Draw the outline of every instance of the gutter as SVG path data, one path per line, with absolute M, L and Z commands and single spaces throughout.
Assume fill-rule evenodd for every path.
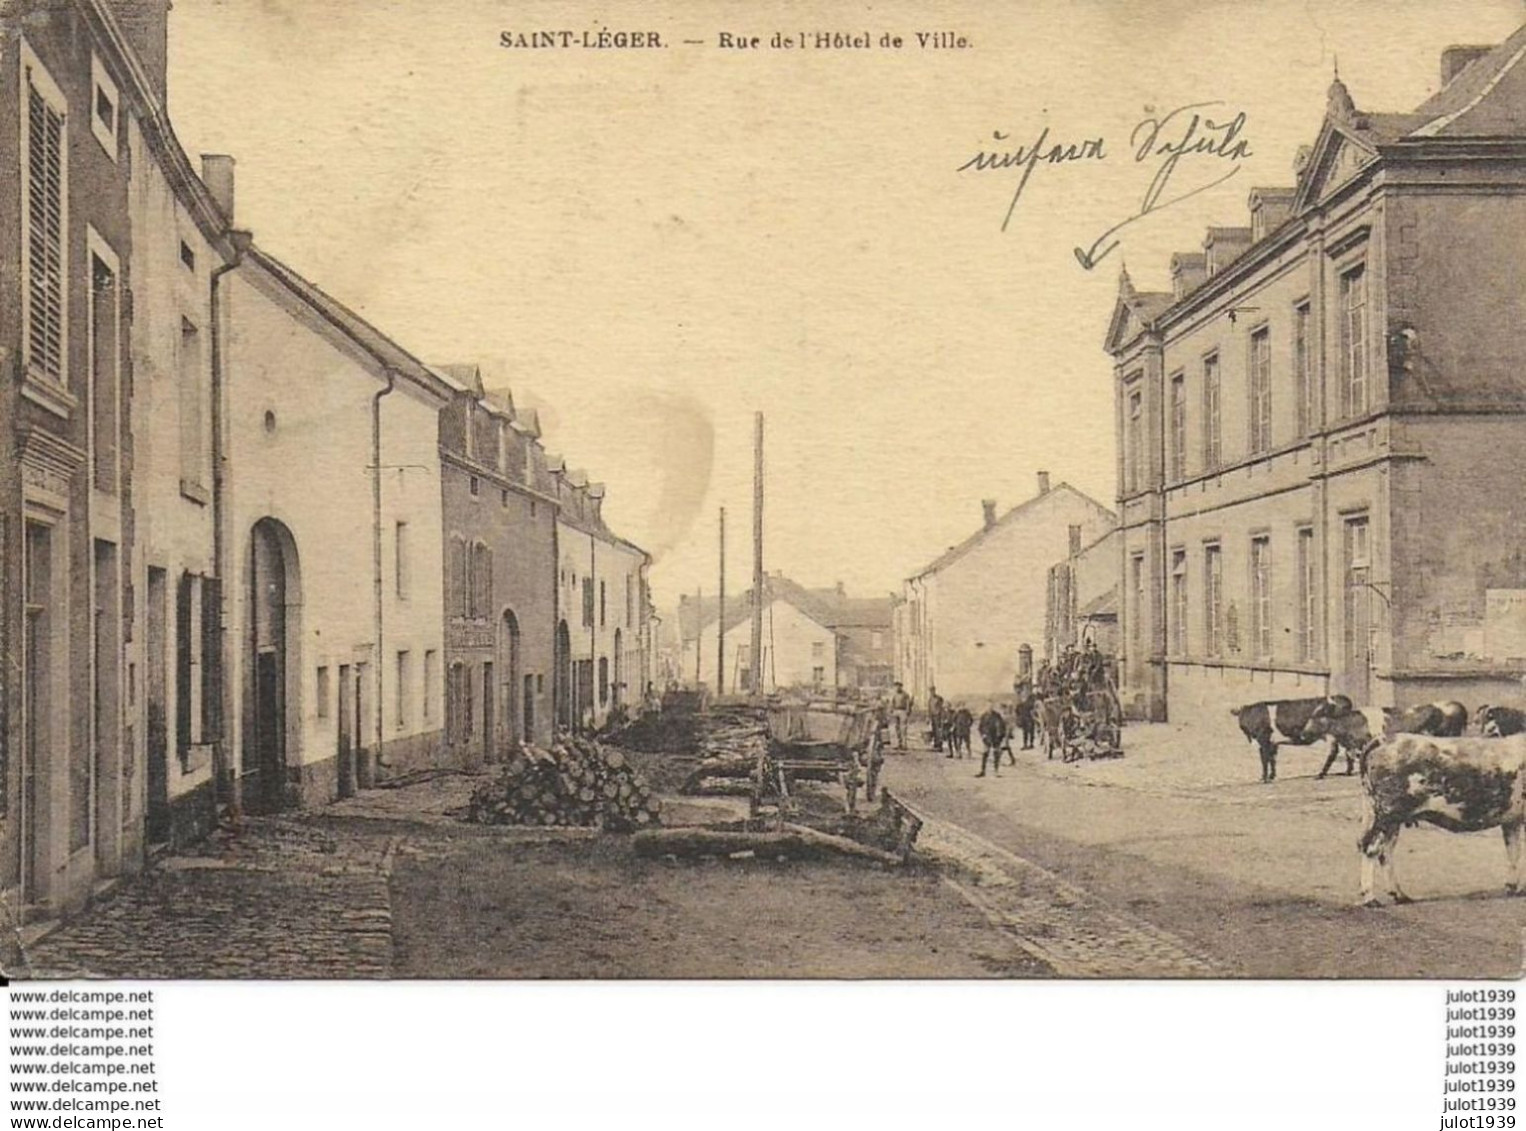
M 372 755 L 377 765 L 381 764 L 384 727 L 384 592 L 382 535 L 381 436 L 381 400 L 395 391 L 397 374 L 389 367 L 386 371 L 387 385 L 372 397 L 373 549 L 374 613 L 376 648 L 375 679 L 375 749 Z M 372 788 L 374 778 L 372 762 L 357 750 L 346 775 L 350 780 L 341 780 L 341 793 L 351 795 L 359 788 Z
M 213 569 L 221 587 L 222 604 L 218 619 L 219 652 L 222 674 L 218 691 L 220 732 L 213 746 L 213 804 L 226 803 L 235 819 L 242 811 L 240 782 L 229 757 L 229 730 L 231 723 L 231 687 L 227 675 L 228 668 L 227 621 L 228 594 L 226 585 L 228 552 L 225 525 L 226 455 L 223 430 L 223 407 L 224 371 L 220 282 L 224 276 L 241 265 L 250 240 L 248 233 L 232 232 L 233 253 L 231 260 L 215 268 L 210 274 L 211 368 L 211 421 L 213 452 L 212 461 Z

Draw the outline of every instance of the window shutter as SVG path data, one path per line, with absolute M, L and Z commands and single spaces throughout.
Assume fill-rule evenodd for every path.
M 220 579 L 208 577 L 202 581 L 202 729 L 203 741 L 209 742 L 221 738 L 221 705 L 222 669 L 220 622 L 222 603 Z
M 176 616 L 176 721 L 177 750 L 183 762 L 192 743 L 192 601 L 193 579 L 189 573 L 182 573 L 178 581 Z
M 55 380 L 63 379 L 63 115 L 54 110 L 35 88 L 29 88 L 28 173 L 29 289 L 28 299 L 30 364 Z

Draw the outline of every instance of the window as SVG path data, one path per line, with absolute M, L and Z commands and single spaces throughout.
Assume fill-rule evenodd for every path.
M 223 679 L 221 629 L 222 603 L 221 580 L 215 577 L 202 577 L 201 582 L 200 623 L 201 640 L 200 659 L 200 742 L 207 743 L 222 737 L 221 695 Z
M 624 579 L 625 591 L 625 627 L 630 628 L 633 623 L 633 615 L 634 607 L 632 578 L 628 573 Z
M 609 696 L 609 661 L 607 657 L 600 657 L 598 663 L 598 689 L 599 702 L 602 707 L 607 704 Z
M 1250 340 L 1249 371 L 1250 412 L 1249 429 L 1249 445 L 1251 454 L 1268 452 L 1271 447 L 1272 420 L 1270 334 L 1268 329 L 1264 327 L 1252 333 Z
M 1210 544 L 1204 549 L 1204 638 L 1206 655 L 1217 656 L 1222 653 L 1223 640 L 1222 554 L 1220 545 Z
M 1318 423 L 1317 406 L 1315 402 L 1313 379 L 1310 366 L 1310 343 L 1309 339 L 1310 307 L 1306 301 L 1296 307 L 1294 313 L 1293 360 L 1295 375 L 1295 393 L 1297 400 L 1297 429 L 1300 437 L 1309 435 Z
M 1130 628 L 1131 639 L 1134 652 L 1137 658 L 1143 650 L 1146 596 L 1145 587 L 1144 558 L 1142 554 L 1131 557 L 1131 575 L 1133 598 L 1133 607 Z
M 198 328 L 187 319 L 182 318 L 179 352 L 177 356 L 180 423 L 180 451 L 181 489 L 189 497 L 201 502 L 207 501 L 204 472 L 209 458 L 204 408 L 205 398 L 201 339 Z
M 825 684 L 825 669 L 821 666 L 815 666 L 812 670 L 812 680 L 814 685 L 819 687 Z
M 1127 490 L 1131 492 L 1139 490 L 1141 485 L 1141 464 L 1144 456 L 1143 439 L 1142 392 L 1136 391 L 1130 394 L 1128 400 L 1128 435 L 1125 465 L 1125 474 Z
M 28 105 L 23 126 L 23 147 L 26 181 L 24 236 L 22 246 L 26 292 L 24 304 L 26 368 L 31 373 L 63 386 L 65 382 L 67 315 L 65 299 L 67 260 L 65 247 L 67 183 L 65 128 L 66 102 L 61 91 L 24 43 L 22 57 Z
M 91 344 L 90 362 L 91 376 L 89 411 L 93 484 L 97 490 L 110 494 L 116 493 L 118 481 L 118 436 L 120 428 L 119 364 L 121 344 L 119 334 L 118 297 L 114 264 L 103 259 L 106 249 L 100 245 L 98 254 L 93 250 L 89 256 L 91 267 L 91 292 L 89 333 Z M 92 228 L 88 237 L 92 244 L 100 244 Z
M 459 537 L 453 537 L 451 541 L 448 584 L 454 589 L 449 602 L 449 607 L 453 615 L 460 617 L 470 616 L 470 592 L 471 574 L 468 554 L 464 540 Z
M 1186 477 L 1186 452 L 1187 438 L 1185 374 L 1177 374 L 1172 378 L 1170 389 L 1171 478 L 1177 481 Z
M 1339 336 L 1343 410 L 1346 415 L 1360 415 L 1369 409 L 1366 311 L 1367 293 L 1365 264 L 1345 272 L 1340 279 L 1340 315 Z
M 1252 539 L 1250 547 L 1251 591 L 1251 644 L 1254 655 L 1265 658 L 1272 655 L 1271 549 L 1269 536 L 1259 536 Z
M 408 703 L 411 671 L 410 666 L 410 651 L 400 649 L 396 654 L 395 691 L 396 699 L 395 704 L 396 724 L 399 729 L 404 728 L 408 720 Z
M 315 694 L 317 719 L 324 720 L 329 719 L 331 712 L 331 689 L 330 668 L 326 666 L 319 666 L 316 671 L 316 685 Z
M 1188 653 L 1188 595 L 1187 554 L 1185 550 L 1175 550 L 1172 555 L 1172 652 L 1182 657 Z
M 606 584 L 602 579 L 599 583 L 599 623 L 602 628 L 607 623 Z
M 469 477 L 469 492 L 472 497 L 476 498 L 480 496 L 480 481 L 477 476 L 473 475 Z
M 582 587 L 582 601 L 583 611 L 582 622 L 584 627 L 593 627 L 595 607 L 594 600 L 594 587 L 593 578 L 583 578 Z
M 1215 469 L 1222 463 L 1222 444 L 1220 406 L 1220 381 L 1219 360 L 1216 354 L 1204 359 L 1203 400 L 1203 464 L 1206 471 Z
M 824 642 L 820 641 L 814 641 L 811 645 L 811 658 L 815 660 L 824 658 Z
M 435 713 L 435 686 L 438 676 L 438 654 L 436 650 L 426 650 L 424 656 L 422 699 L 422 713 L 425 721 L 432 721 Z
M 880 650 L 883 646 L 883 634 L 878 631 L 872 631 L 870 645 L 872 650 Z
M 408 599 L 411 587 L 411 567 L 408 522 L 398 520 L 395 524 L 395 584 L 396 596 L 400 599 Z
M 120 101 L 117 87 L 99 58 L 92 55 L 91 67 L 93 96 L 91 125 L 93 134 L 113 161 L 117 158 L 119 128 L 119 111 Z
M 492 617 L 493 593 L 492 551 L 481 541 L 472 544 L 471 556 L 470 617 L 485 619 Z
M 506 487 L 501 490 L 501 506 L 506 509 L 510 506 L 510 492 Z
M 1310 527 L 1303 527 L 1297 531 L 1297 554 L 1299 618 L 1298 627 L 1298 659 L 1304 662 L 1313 662 L 1317 655 L 1315 634 L 1318 614 L 1317 602 L 1319 590 L 1318 579 L 1318 566 L 1314 553 L 1314 530 Z

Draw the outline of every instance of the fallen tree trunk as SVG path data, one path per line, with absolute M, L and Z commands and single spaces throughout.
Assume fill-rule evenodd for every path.
M 754 832 L 693 827 L 649 830 L 636 833 L 632 839 L 633 848 L 638 856 L 685 856 L 728 855 L 740 852 L 753 852 L 759 855 L 785 855 L 793 858 L 816 857 L 829 853 L 864 859 L 891 866 L 900 866 L 903 861 L 899 857 L 844 837 L 836 836 L 798 825 L 788 824 L 780 832 Z

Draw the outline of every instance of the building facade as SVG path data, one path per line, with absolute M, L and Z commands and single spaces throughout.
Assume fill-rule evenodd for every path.
M 1526 268 L 1526 32 L 1525 28 L 1497 48 L 1452 48 L 1442 58 L 1443 89 L 1410 114 L 1361 112 L 1337 78 L 1315 144 L 1299 154 L 1293 187 L 1252 191 L 1248 227 L 1210 229 L 1202 249 L 1173 257 L 1171 291 L 1140 292 L 1125 274 L 1106 342 L 1116 366 L 1124 698 L 1133 711 L 1154 718 L 1222 720 L 1223 708 L 1248 699 L 1340 691 L 1363 703 L 1404 706 L 1438 698 L 1516 702 L 1526 652 L 1526 559 L 1516 535 L 1526 514 L 1520 488 L 1526 469 L 1526 354 L 1516 325 Z
M 1078 526 L 1070 529 L 1070 549 L 1066 558 L 1050 567 L 1048 579 L 1048 608 L 1042 657 L 1053 663 L 1067 647 L 1081 648 L 1089 642 L 1106 656 L 1116 656 L 1118 644 L 1117 620 L 1118 562 L 1118 532 L 1111 529 L 1089 545 L 1082 545 L 1082 532 Z
M 606 488 L 556 460 L 552 465 L 558 507 L 556 523 L 558 616 L 555 640 L 555 716 L 559 725 L 577 730 L 601 727 L 615 708 L 631 710 L 639 706 L 644 691 L 643 680 L 649 678 L 651 634 L 647 553 L 610 531 L 601 514 Z
M 1050 488 L 1048 474 L 1040 471 L 1038 494 L 998 518 L 995 501 L 984 501 L 982 528 L 906 581 L 894 614 L 896 678 L 921 703 L 934 687 L 945 698 L 1010 694 L 1024 646 L 1033 654 L 1044 647 L 1048 601 L 1048 568 L 1068 554 L 1072 528 L 1079 528 L 1083 542 L 1091 542 L 1115 526 L 1114 513 L 1066 483 Z
M 456 391 L 452 402 L 439 413 L 439 437 L 444 515 L 444 597 L 446 700 L 445 750 L 452 765 L 476 766 L 515 743 L 546 745 L 554 733 L 551 703 L 557 606 L 556 514 L 558 505 L 535 414 L 516 412 L 510 396 L 486 393 L 477 365 L 439 366 Z
M 440 377 L 353 313 L 270 255 L 250 245 L 226 283 L 225 459 L 230 470 L 223 490 L 229 570 L 225 594 L 232 795 L 251 812 L 331 801 L 405 768 L 434 760 L 443 730 L 443 570 L 439 414 L 454 392 Z

